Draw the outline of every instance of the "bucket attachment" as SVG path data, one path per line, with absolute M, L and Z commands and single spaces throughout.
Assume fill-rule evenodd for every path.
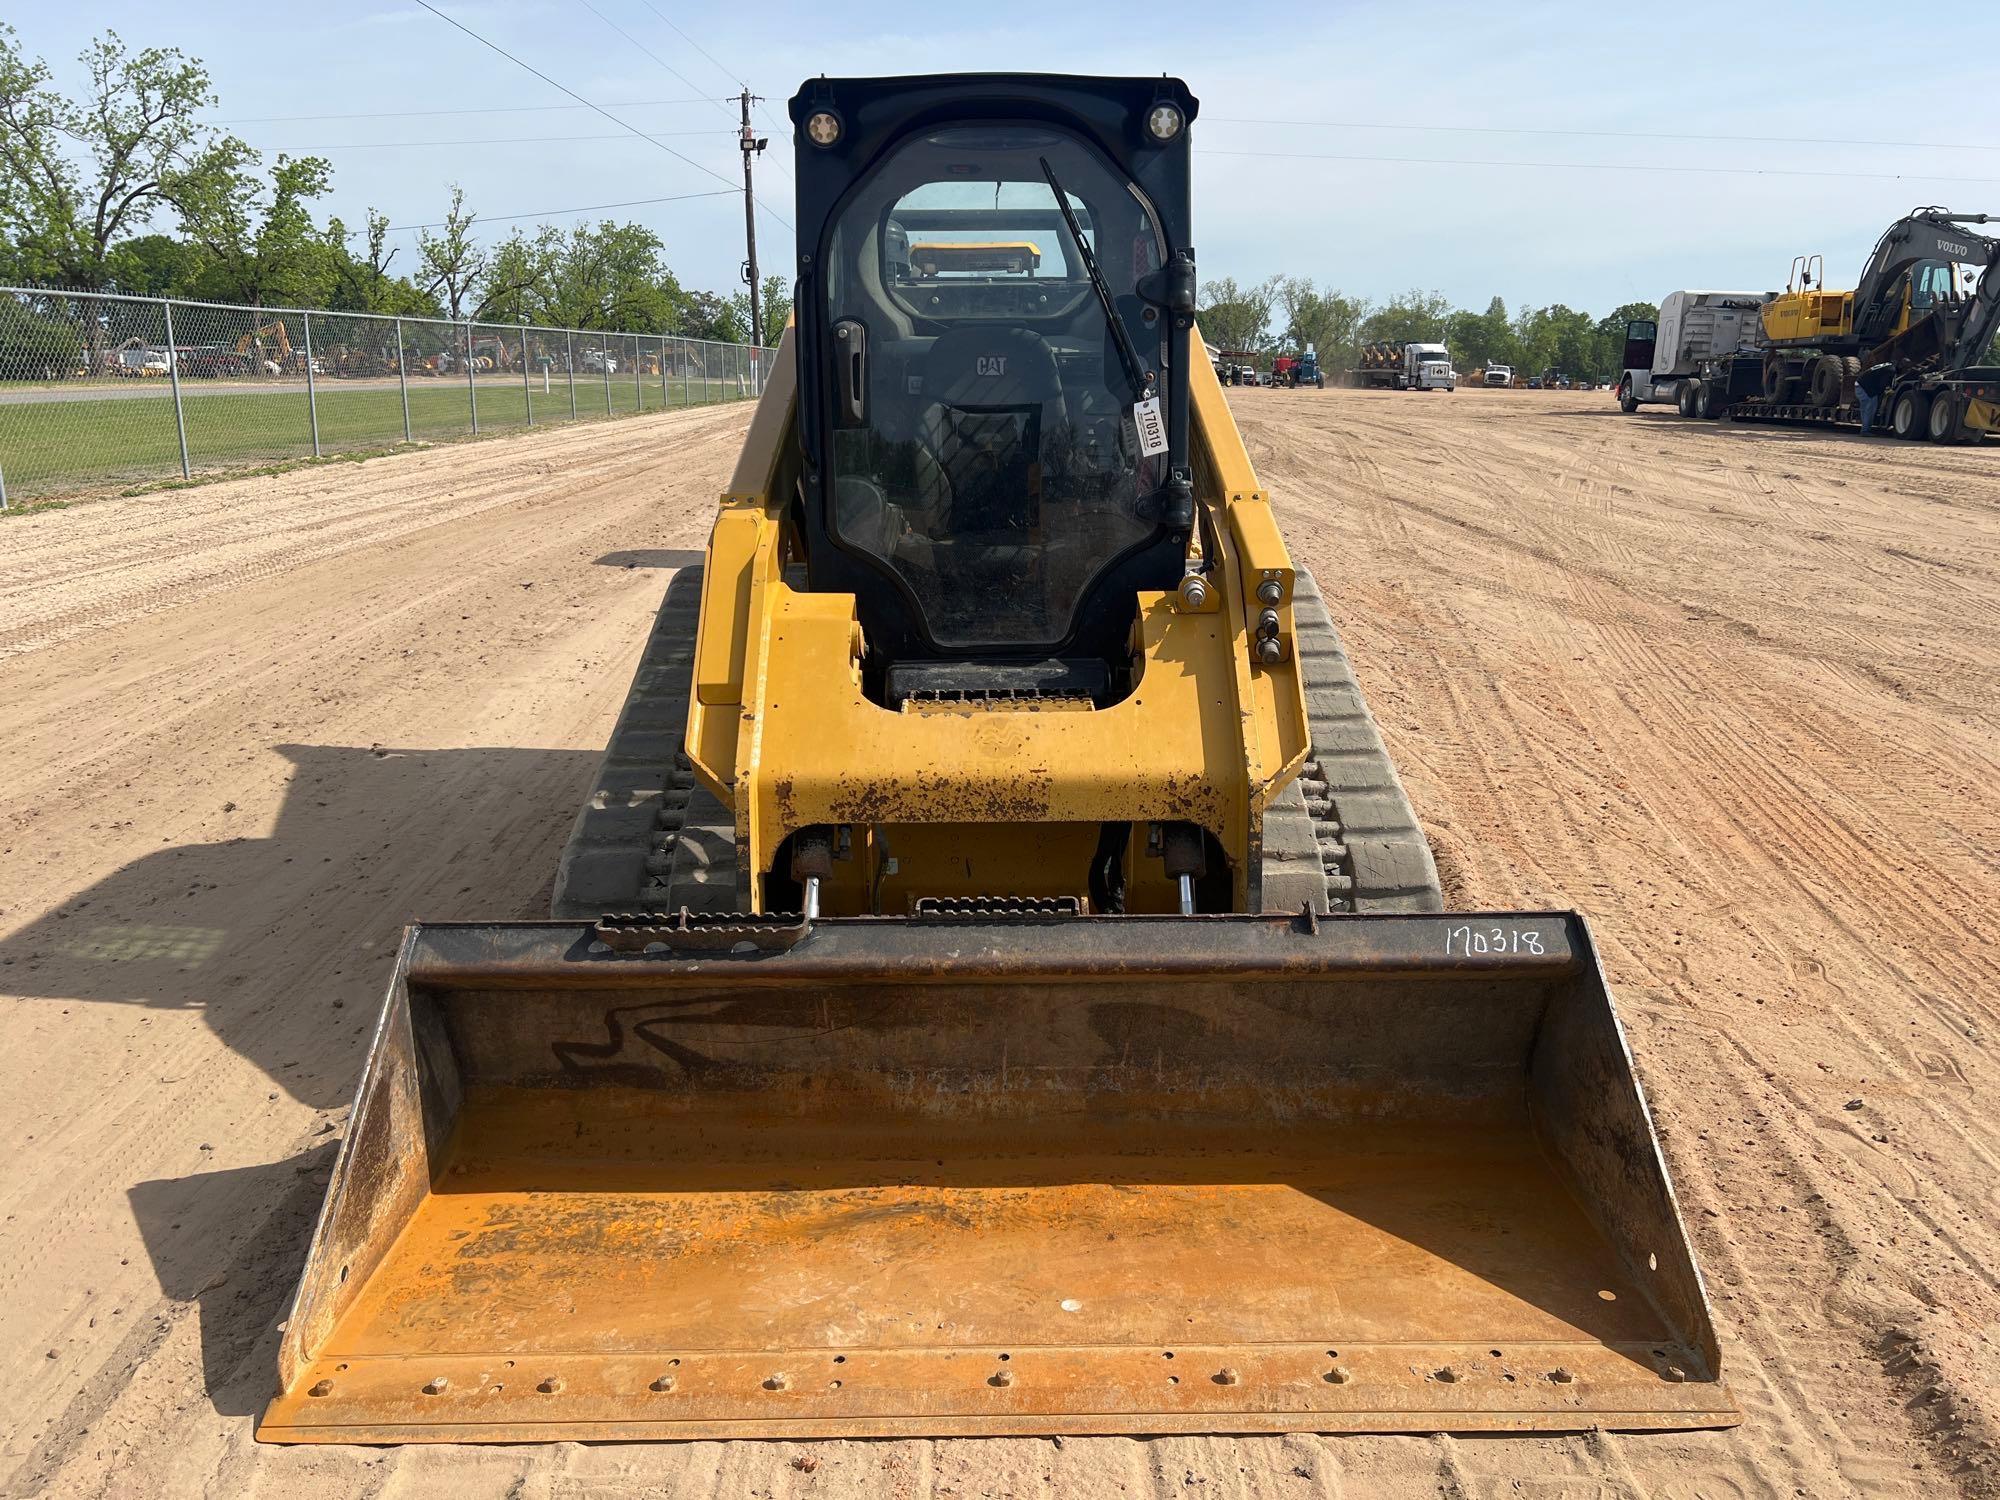
M 1582 920 L 1570 914 L 1084 918 L 1029 914 L 824 920 L 780 943 L 753 922 L 727 947 L 715 931 L 556 924 L 416 927 L 408 934 L 281 1350 L 281 1385 L 257 1435 L 289 1443 L 1066 1433 L 1680 1429 L 1734 1424 L 1703 1291 L 1632 1066 Z

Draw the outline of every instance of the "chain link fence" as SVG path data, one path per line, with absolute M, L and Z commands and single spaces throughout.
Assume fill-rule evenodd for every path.
M 520 428 L 756 397 L 772 367 L 773 349 L 676 337 L 230 305 L 0 287 L 0 507 L 82 491 Z

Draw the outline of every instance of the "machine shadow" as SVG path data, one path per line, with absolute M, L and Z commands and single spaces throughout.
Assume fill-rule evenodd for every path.
M 630 549 L 610 552 L 594 560 L 598 566 L 632 569 L 638 568 L 672 570 L 700 564 L 704 559 L 703 552 L 685 549 Z
M 198 1303 L 204 1389 L 221 1416 L 251 1416 L 259 1413 L 273 1392 L 280 1330 L 335 1160 L 336 1147 L 331 1139 L 286 1161 L 139 1183 L 128 1190 L 129 1203 L 163 1292 L 174 1301 Z M 218 1242 L 232 1225 L 256 1225 L 218 1253 Z
M 404 926 L 415 920 L 513 920 L 545 917 L 558 854 L 600 758 L 592 751 L 506 748 L 435 750 L 283 745 L 296 769 L 270 836 L 166 848 L 147 854 L 0 942 L 0 987 L 23 997 L 200 1011 L 216 1035 L 295 1097 L 320 1109 L 349 1101 Z

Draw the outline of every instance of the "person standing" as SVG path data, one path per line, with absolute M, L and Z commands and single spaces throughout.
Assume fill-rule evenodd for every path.
M 1856 392 L 1860 413 L 1862 433 L 1864 437 L 1870 435 L 1881 398 L 1896 372 L 1892 363 L 1883 362 L 1870 367 L 1856 381 Z

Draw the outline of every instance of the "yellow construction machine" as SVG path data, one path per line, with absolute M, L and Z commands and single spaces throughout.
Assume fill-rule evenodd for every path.
M 556 880 L 553 922 L 419 925 L 407 933 L 284 1339 L 264 1440 L 346 1442 L 1187 1431 L 1676 1429 L 1734 1423 L 1703 1288 L 1586 924 L 1573 912 L 1445 912 L 1433 863 L 1313 580 L 1289 555 L 1196 330 L 1187 144 L 1197 102 L 1179 80 L 970 75 L 810 81 L 796 98 L 797 305 L 699 567 L 673 578 Z M 947 232 L 1043 247 L 1034 273 L 924 277 L 908 263 L 910 237 Z
M 999 242 L 976 242 L 918 242 L 909 246 L 910 264 L 915 274 L 924 277 L 1010 273 L 1018 275 L 1032 275 L 1040 265 L 1042 254 L 1038 245 L 1029 241 Z
M 1865 364 L 1879 357 L 1878 349 L 1927 318 L 1954 324 L 1971 304 L 1980 273 L 2000 248 L 2000 242 L 1969 227 L 1993 222 L 1996 216 L 1921 206 L 1891 225 L 1880 237 L 1853 290 L 1827 290 L 1822 255 L 1795 257 L 1785 292 L 1772 296 L 1761 310 L 1765 345 L 1762 395 L 1779 404 L 1806 402 L 1818 408 L 1836 408 L 1852 402 L 1855 381 Z

